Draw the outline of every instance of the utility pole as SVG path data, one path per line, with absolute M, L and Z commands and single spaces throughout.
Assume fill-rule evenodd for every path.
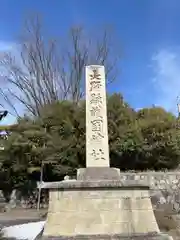
M 37 210 L 39 211 L 40 210 L 40 206 L 41 194 L 41 187 L 43 180 L 43 174 L 44 164 L 42 160 L 41 164 L 40 179 L 39 189 L 38 196 Z
M 180 117 L 180 98 L 178 96 L 177 99 L 177 107 L 178 113 L 178 117 Z
M 41 194 L 41 189 L 42 191 L 41 187 L 43 180 L 43 174 L 44 166 L 44 162 L 42 159 L 41 164 L 40 177 L 40 181 L 39 188 L 37 189 L 39 189 L 38 193 L 38 197 L 37 210 L 38 212 L 40 210 L 40 206 Z M 46 145 L 44 142 L 43 148 L 45 149 Z M 46 126 L 45 128 L 45 134 L 46 132 Z
M 6 110 L 2 111 L 0 111 L 0 121 L 2 121 L 2 119 L 6 117 L 8 115 L 8 111 Z M 2 136 L 2 130 L 0 135 L 1 139 L 3 135 L 3 139 L 5 139 L 5 136 L 7 137 L 7 133 L 6 131 L 6 135 L 4 133 Z M 0 151 L 3 151 L 4 149 L 4 147 L 2 146 L 0 146 Z M 4 130 L 3 132 L 5 132 Z

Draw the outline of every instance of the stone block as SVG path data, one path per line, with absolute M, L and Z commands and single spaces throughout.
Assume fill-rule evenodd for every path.
M 87 181 L 98 180 L 120 180 L 120 170 L 116 168 L 102 167 L 87 167 L 89 168 L 84 168 L 78 169 L 77 174 L 77 180 Z
M 75 235 L 120 234 L 124 233 L 129 234 L 140 232 L 141 233 L 145 233 L 148 231 L 154 231 L 159 232 L 159 229 L 155 219 L 151 204 L 151 200 L 148 196 L 148 187 L 140 182 L 140 180 L 134 182 L 133 186 L 129 185 L 133 181 L 102 181 L 76 181 L 59 183 L 60 189 L 55 189 L 51 183 L 50 194 L 50 200 L 48 216 L 44 231 L 44 236 L 67 236 L 67 237 Z

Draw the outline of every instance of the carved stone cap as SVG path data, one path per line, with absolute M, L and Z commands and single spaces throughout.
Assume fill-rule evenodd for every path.
M 71 181 L 51 182 L 44 182 L 41 186 L 41 188 L 51 189 L 70 190 L 76 190 L 99 189 L 121 189 L 126 189 L 133 190 L 137 189 L 142 190 L 149 190 L 149 186 L 148 183 L 142 180 L 105 180 L 87 181 L 83 181 L 71 180 Z

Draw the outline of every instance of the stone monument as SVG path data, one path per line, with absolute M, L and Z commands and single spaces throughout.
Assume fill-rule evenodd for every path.
M 168 236 L 160 233 L 152 208 L 151 201 L 149 195 L 149 185 L 145 182 L 140 180 L 126 181 L 120 180 L 120 169 L 110 168 L 108 138 L 106 100 L 105 75 L 105 71 L 103 66 L 87 66 L 86 69 L 86 168 L 77 170 L 77 180 L 57 182 L 53 183 L 44 183 L 44 188 L 49 188 L 49 206 L 47 219 L 43 234 L 43 239 L 88 239 L 92 240 L 99 239 L 103 240 L 106 239 L 135 239 L 142 240 L 146 239 L 157 240 L 173 239 Z
M 86 169 L 79 169 L 77 173 L 77 180 L 90 180 L 94 179 L 95 180 L 106 179 L 117 180 L 119 179 L 120 171 L 119 169 L 110 168 L 109 153 L 108 137 L 107 118 L 106 90 L 105 75 L 105 70 L 103 66 L 87 66 L 86 69 Z
M 105 74 L 104 67 L 94 68 L 91 66 L 86 67 L 86 80 L 87 78 L 86 85 L 86 167 L 109 167 L 109 151 L 108 141 L 107 118 L 106 101 L 105 78 Z

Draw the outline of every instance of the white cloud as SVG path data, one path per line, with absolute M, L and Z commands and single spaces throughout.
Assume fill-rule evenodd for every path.
M 180 94 L 180 53 L 179 49 L 176 49 L 176 51 L 172 51 L 163 49 L 156 53 L 152 58 L 152 64 L 154 75 L 152 82 L 154 86 L 156 94 L 156 104 L 162 106 L 168 110 L 173 112 L 176 113 L 177 111 L 177 98 Z
M 10 42 L 8 42 L 0 41 L 0 51 L 9 51 L 13 50 L 13 49 L 15 45 L 14 43 Z

